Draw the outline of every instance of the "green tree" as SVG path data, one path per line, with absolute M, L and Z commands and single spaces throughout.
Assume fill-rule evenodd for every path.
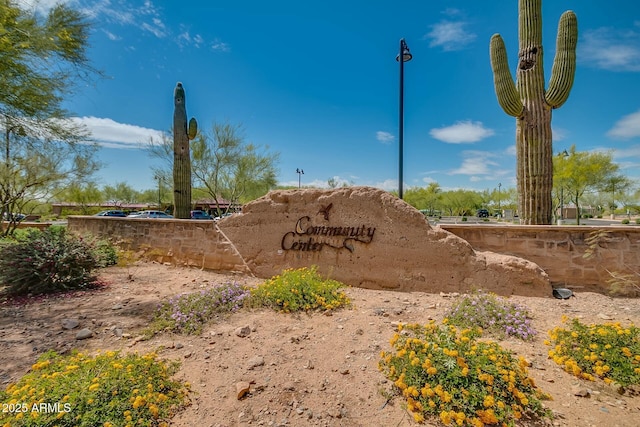
M 460 189 L 443 192 L 442 194 L 441 203 L 442 208 L 451 216 L 466 216 L 475 213 L 475 210 L 482 206 L 483 200 L 480 193 L 469 190 Z
M 79 125 L 68 119 L 69 113 L 61 107 L 64 98 L 72 93 L 77 82 L 84 81 L 96 71 L 90 66 L 86 54 L 89 25 L 81 13 L 61 3 L 55 6 L 44 16 L 20 8 L 19 3 L 9 0 L 0 0 L 0 127 L 3 131 L 2 146 L 3 155 L 0 170 L 0 208 L 2 215 L 21 210 L 27 205 L 33 206 L 35 201 L 48 199 L 60 188 L 85 180 L 100 166 L 94 159 L 95 147 L 82 143 L 87 141 L 89 134 L 85 127 Z M 0 223 L 0 232 L 5 235 L 13 231 L 15 224 L 4 225 Z
M 108 185 L 104 186 L 102 191 L 105 202 L 112 204 L 115 206 L 119 206 L 123 204 L 140 202 L 140 193 L 128 184 L 125 182 L 118 182 L 114 186 Z
M 103 192 L 99 189 L 95 183 L 91 181 L 87 183 L 80 183 L 76 182 L 72 183 L 66 187 L 59 193 L 55 197 L 58 201 L 74 203 L 79 207 L 81 213 L 85 215 L 95 213 L 99 208 L 99 204 L 103 202 Z
M 408 203 L 420 210 L 426 210 L 428 215 L 434 215 L 439 208 L 439 204 L 441 196 L 441 189 L 438 183 L 432 182 L 426 187 L 415 187 L 407 189 L 404 195 L 404 200 Z
M 577 224 L 580 225 L 580 201 L 586 191 L 596 191 L 606 187 L 607 183 L 617 176 L 619 166 L 612 161 L 612 152 L 577 152 L 574 144 L 571 148 L 567 156 L 554 156 L 554 186 L 560 189 L 569 200 L 573 201 L 576 207 L 577 219 Z

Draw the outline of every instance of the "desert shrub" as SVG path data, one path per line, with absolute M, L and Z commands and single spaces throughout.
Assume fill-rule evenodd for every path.
M 17 405 L 18 410 L 0 413 L 0 425 L 16 427 L 29 426 L 74 426 L 83 427 L 106 426 L 168 426 L 170 418 L 179 409 L 187 404 L 188 385 L 172 380 L 171 376 L 177 371 L 178 364 L 159 361 L 154 353 L 141 356 L 134 354 L 124 356 L 110 351 L 92 357 L 79 353 L 63 356 L 51 351 L 42 355 L 29 372 L 18 381 L 0 392 L 0 401 L 9 405 Z M 42 402 L 59 405 L 44 411 L 37 410 Z
M 632 325 L 624 327 L 619 323 L 594 324 L 586 325 L 582 323 L 577 319 L 573 319 L 568 328 L 557 327 L 548 332 L 550 339 L 544 343 L 553 347 L 549 352 L 549 357 L 566 371 L 581 378 L 594 381 L 598 377 L 607 383 L 616 383 L 622 386 L 636 385 L 640 383 L 640 329 Z
M 466 222 L 468 220 L 466 216 L 462 216 L 461 221 Z
M 630 223 L 630 220 L 627 218 L 621 220 L 621 224 L 622 224 L 626 225 Z
M 116 247 L 107 239 L 94 239 L 89 242 L 92 248 L 93 254 L 96 260 L 96 265 L 101 268 L 118 264 L 118 251 Z
M 416 422 L 423 422 L 427 416 L 438 417 L 444 425 L 472 426 L 497 425 L 514 426 L 517 420 L 526 417 L 550 417 L 550 412 L 543 407 L 541 400 L 549 398 L 535 386 L 533 379 L 528 376 L 528 362 L 522 358 L 517 359 L 508 351 L 500 347 L 498 343 L 486 340 L 479 341 L 475 339 L 481 333 L 479 329 L 460 330 L 452 325 L 439 325 L 433 322 L 425 325 L 399 325 L 398 330 L 391 340 L 393 351 L 381 353 L 379 368 L 394 384 L 394 388 L 407 400 L 407 407 Z
M 451 324 L 464 328 L 470 328 L 478 326 L 497 335 L 501 338 L 508 336 L 513 336 L 525 340 L 532 340 L 537 333 L 531 324 L 530 316 L 526 307 L 508 301 L 493 294 L 475 293 L 470 295 L 466 295 L 458 301 L 446 312 L 445 316 Z
M 635 221 L 635 223 L 640 225 L 640 218 L 636 218 Z
M 273 277 L 257 287 L 251 290 L 251 305 L 269 307 L 284 312 L 308 311 L 313 310 L 331 310 L 350 305 L 350 300 L 340 289 L 346 286 L 342 282 L 321 277 L 315 266 L 310 268 L 290 269 L 283 271 L 280 275 Z
M 186 334 L 196 334 L 201 332 L 204 325 L 215 318 L 237 310 L 243 306 L 245 300 L 249 295 L 249 290 L 236 283 L 227 283 L 192 293 L 177 295 L 160 304 L 149 327 L 145 332 L 145 336 L 149 337 L 160 331 L 169 331 Z
M 84 289 L 96 285 L 96 279 L 91 273 L 98 265 L 90 244 L 78 237 L 67 233 L 65 228 L 49 228 L 42 231 L 32 230 L 15 243 L 0 247 L 0 283 L 6 287 L 6 292 L 11 295 L 39 294 L 78 289 Z

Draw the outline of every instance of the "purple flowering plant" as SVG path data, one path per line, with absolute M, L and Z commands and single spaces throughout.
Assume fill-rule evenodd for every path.
M 526 341 L 534 338 L 537 332 L 533 327 L 528 309 L 524 305 L 515 304 L 493 294 L 479 292 L 469 295 L 465 295 L 450 308 L 445 315 L 449 323 L 464 328 L 478 326 L 501 337 L 512 336 Z
M 170 331 L 183 334 L 199 334 L 206 323 L 242 308 L 245 300 L 251 294 L 245 287 L 237 283 L 224 283 L 197 292 L 181 294 L 172 297 L 158 306 L 150 326 L 145 332 L 145 336 L 149 337 L 160 331 Z

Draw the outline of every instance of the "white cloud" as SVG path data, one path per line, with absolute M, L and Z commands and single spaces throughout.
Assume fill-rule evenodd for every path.
M 228 52 L 231 50 L 229 44 L 221 41 L 220 40 L 216 38 L 211 44 L 211 49 L 215 51 Z
M 578 58 L 593 67 L 614 71 L 627 71 L 636 72 L 640 71 L 640 33 L 633 30 L 625 30 L 609 28 L 600 28 L 595 30 L 587 30 L 584 34 L 583 39 L 578 45 Z
M 489 175 L 494 176 L 497 172 L 498 163 L 491 159 L 495 157 L 494 154 L 487 152 L 472 150 L 462 152 L 464 158 L 462 164 L 459 168 L 449 172 L 450 175 L 470 175 L 474 177 L 473 180 L 478 181 L 478 175 Z
M 430 40 L 429 47 L 441 47 L 445 51 L 453 51 L 462 49 L 476 38 L 476 34 L 467 31 L 465 28 L 467 24 L 462 21 L 447 21 L 445 20 L 431 26 L 431 31 L 422 38 Z
M 640 110 L 630 114 L 623 117 L 615 123 L 614 127 L 607 132 L 607 135 L 611 137 L 624 139 L 628 139 L 640 136 Z
M 434 138 L 447 143 L 452 143 L 456 144 L 461 143 L 473 143 L 494 135 L 494 131 L 491 129 L 484 128 L 482 122 L 473 122 L 468 120 L 466 121 L 458 121 L 453 125 L 440 128 L 435 128 L 430 131 L 430 135 Z
M 557 141 L 565 140 L 567 136 L 568 132 L 567 130 L 562 128 L 552 127 L 552 137 L 554 142 Z
M 104 30 L 102 30 L 111 41 L 116 41 L 121 39 L 121 37 L 117 36 L 118 35 L 112 33 L 108 31 L 103 29 Z
M 76 123 L 85 125 L 92 132 L 92 139 L 99 145 L 110 148 L 129 149 L 136 149 L 143 148 L 149 144 L 151 137 L 155 140 L 159 140 L 165 132 L 133 125 L 120 123 L 108 118 L 86 117 L 76 117 L 72 119 Z
M 376 139 L 381 142 L 385 144 L 389 144 L 395 140 L 395 136 L 388 132 L 382 131 L 377 131 L 376 134 Z

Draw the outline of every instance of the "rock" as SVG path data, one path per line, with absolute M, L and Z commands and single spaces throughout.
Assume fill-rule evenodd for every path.
M 310 256 L 321 274 L 331 272 L 331 278 L 356 287 L 402 291 L 443 292 L 449 293 L 478 288 L 503 295 L 550 296 L 552 289 L 548 275 L 536 264 L 522 258 L 488 252 L 475 251 L 467 241 L 439 227 L 431 227 L 425 216 L 412 206 L 383 190 L 371 187 L 353 186 L 335 189 L 277 190 L 270 193 L 243 206 L 242 214 L 229 217 L 217 224 L 244 260 L 252 260 L 249 264 L 252 274 L 262 278 L 272 277 L 281 273 L 283 267 L 292 268 L 306 267 Z M 352 234 L 344 235 L 346 229 Z
M 589 398 L 591 394 L 590 394 L 589 390 L 585 389 L 577 389 L 579 390 L 575 390 L 574 393 L 575 396 Z
M 117 328 L 115 329 L 114 330 L 114 335 L 117 337 L 123 337 L 123 330 L 121 328 Z
M 240 327 L 235 330 L 234 332 L 236 336 L 241 337 L 247 337 L 250 335 L 251 331 L 250 325 L 249 327 L 248 325 L 246 326 Z
M 293 391 L 295 390 L 295 386 L 293 382 L 287 382 L 283 385 L 283 389 L 286 391 Z
M 175 343 L 174 346 L 175 349 L 181 349 L 185 346 L 181 343 Z
M 62 328 L 69 330 L 74 329 L 79 326 L 79 321 L 75 319 L 66 319 L 62 320 Z
M 123 304 L 118 303 L 111 307 L 113 308 L 110 309 L 115 310 L 120 310 L 124 307 Z
M 85 329 L 81 329 L 76 335 L 76 340 L 84 340 L 93 337 L 94 333 L 89 329 L 87 328 L 83 328 Z
M 247 368 L 251 370 L 257 367 L 262 366 L 265 364 L 265 359 L 261 356 L 255 356 L 250 359 L 249 359 Z
M 598 313 L 597 317 L 604 320 L 613 320 L 613 317 L 609 315 L 602 313 Z
M 250 389 L 250 383 L 245 381 L 240 381 L 235 384 L 236 390 L 236 395 L 238 400 L 242 399 L 245 395 L 249 393 Z

